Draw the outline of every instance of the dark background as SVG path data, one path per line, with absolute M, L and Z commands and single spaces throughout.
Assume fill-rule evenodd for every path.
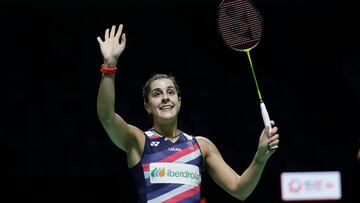
M 116 84 L 116 111 L 128 121 L 144 131 L 152 125 L 146 117 L 140 90 L 148 77 L 157 72 L 175 74 L 181 89 L 183 105 L 179 116 L 181 129 L 191 134 L 205 136 L 215 143 L 230 166 L 241 174 L 250 163 L 256 150 L 259 135 L 263 126 L 260 113 L 257 95 L 246 54 L 232 51 L 225 46 L 218 33 L 216 22 L 217 7 L 222 1 L 173 1 L 169 0 L 139 1 L 94 0 L 90 1 L 15 1 L 1 2 L 2 85 L 6 93 L 3 97 L 5 114 L 1 134 L 7 141 L 6 164 L 8 202 L 48 202 L 72 201 L 87 202 L 136 202 L 135 190 L 126 161 L 126 155 L 111 142 L 97 119 L 96 110 L 96 98 L 101 75 L 99 68 L 103 61 L 96 37 L 102 36 L 106 28 L 123 23 L 127 38 L 127 48 L 119 60 Z M 261 14 L 264 22 L 263 36 L 259 45 L 251 52 L 260 87 L 271 117 L 279 127 L 280 147 L 268 163 L 259 184 L 247 202 L 281 202 L 280 185 L 280 172 L 303 171 L 340 171 L 342 175 L 343 195 L 341 202 L 357 202 L 359 198 L 359 163 L 355 157 L 359 148 L 359 116 L 360 87 L 358 23 L 359 15 L 354 2 L 309 1 L 259 0 L 253 2 Z M 234 198 L 227 194 L 205 175 L 203 186 L 203 195 L 210 202 L 235 202 Z

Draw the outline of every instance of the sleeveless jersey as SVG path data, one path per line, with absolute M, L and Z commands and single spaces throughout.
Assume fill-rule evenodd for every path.
M 178 140 L 174 143 L 154 130 L 152 129 L 145 132 L 145 142 L 144 151 L 140 162 L 131 168 L 136 183 L 139 202 L 156 203 L 172 203 L 176 202 L 187 203 L 196 203 L 200 202 L 201 196 L 200 192 L 201 182 L 201 174 L 203 169 L 202 164 L 202 157 L 199 145 L 194 137 L 182 132 L 181 131 Z

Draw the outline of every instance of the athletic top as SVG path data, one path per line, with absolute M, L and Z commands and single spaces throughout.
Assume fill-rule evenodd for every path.
M 168 203 L 172 202 L 191 203 L 200 202 L 201 196 L 200 190 L 201 184 L 201 175 L 203 171 L 202 162 L 202 155 L 198 144 L 195 138 L 181 131 L 178 140 L 174 143 L 153 129 L 144 132 L 145 136 L 145 142 L 144 151 L 140 162 L 131 168 L 137 188 L 139 202 L 144 203 L 155 203 L 164 202 Z

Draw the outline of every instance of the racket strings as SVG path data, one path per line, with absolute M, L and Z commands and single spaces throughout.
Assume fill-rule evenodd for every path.
M 252 73 L 255 83 L 257 91 L 260 101 L 261 112 L 264 124 L 267 126 L 271 127 L 270 118 L 265 106 L 263 102 L 260 90 L 254 69 L 250 54 L 250 50 L 251 50 L 259 43 L 262 33 L 262 23 L 260 15 L 252 4 L 247 0 L 223 0 L 218 10 L 218 25 L 219 31 L 223 39 L 227 46 L 236 51 L 242 51 L 246 52 L 249 60 Z M 278 146 L 271 146 L 272 149 Z
M 261 37 L 262 32 L 261 19 L 255 8 L 248 1 L 244 0 L 236 1 L 227 2 L 222 5 L 219 10 L 219 28 L 225 42 L 232 48 L 237 49 L 244 50 L 255 46 L 259 41 Z

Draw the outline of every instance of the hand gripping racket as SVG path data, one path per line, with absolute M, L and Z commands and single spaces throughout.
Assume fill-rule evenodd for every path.
M 235 51 L 242 52 L 246 52 L 248 57 L 253 76 L 258 94 L 260 102 L 261 115 L 263 119 L 264 125 L 269 127 L 269 130 L 271 130 L 270 118 L 264 102 L 262 98 L 261 94 L 256 77 L 254 69 L 250 55 L 250 50 L 251 50 L 258 45 L 262 35 L 262 20 L 260 14 L 252 4 L 247 0 L 223 0 L 218 9 L 218 28 L 221 36 L 226 45 L 231 49 Z M 278 147 L 277 145 L 270 148 L 274 149 Z

